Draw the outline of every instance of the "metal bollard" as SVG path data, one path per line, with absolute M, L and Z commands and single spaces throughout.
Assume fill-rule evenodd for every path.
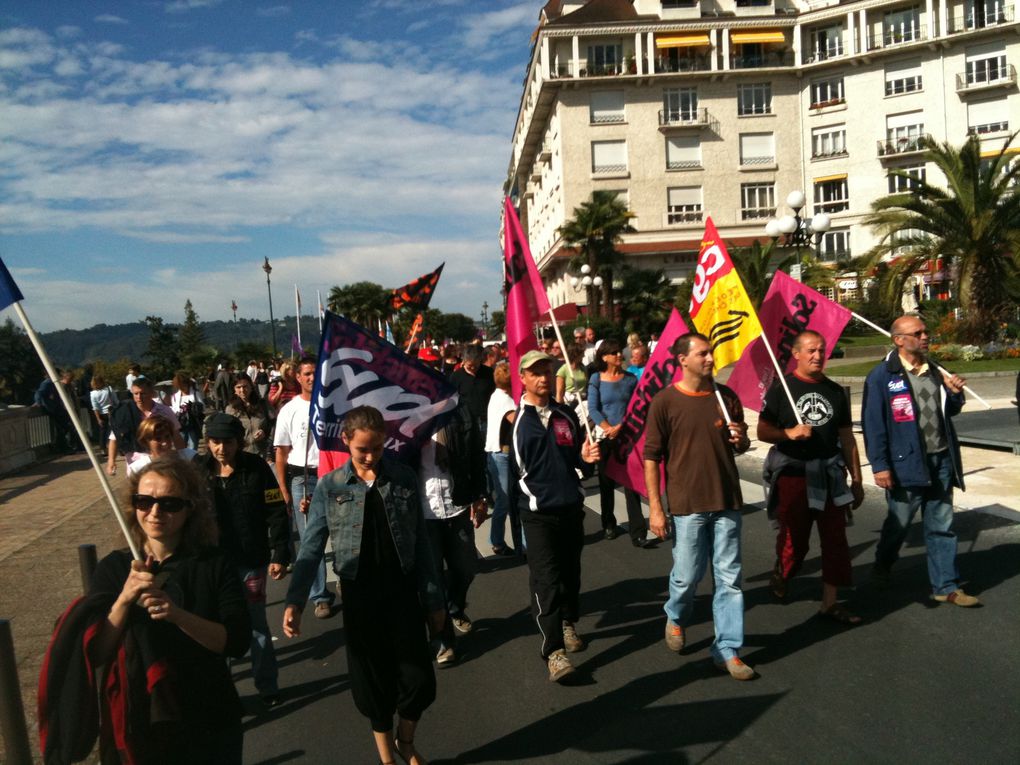
M 88 593 L 91 580 L 97 566 L 97 553 L 96 546 L 92 544 L 81 544 L 78 548 L 80 572 L 84 594 Z
M 6 753 L 6 762 L 10 765 L 31 765 L 32 758 L 14 651 L 10 622 L 6 619 L 0 619 L 0 698 L 3 702 L 0 706 L 0 731 L 3 737 Z

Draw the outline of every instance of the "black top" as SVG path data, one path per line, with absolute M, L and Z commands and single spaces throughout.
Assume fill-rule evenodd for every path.
M 816 381 L 804 379 L 791 372 L 785 378 L 805 424 L 812 426 L 812 437 L 805 441 L 785 440 L 776 445 L 779 451 L 786 456 L 803 461 L 819 458 L 828 459 L 840 452 L 838 429 L 851 426 L 851 417 L 849 403 L 841 386 L 826 377 Z M 779 380 L 775 380 L 766 395 L 760 417 L 779 428 L 793 428 L 797 423 L 792 408 Z
M 153 573 L 170 572 L 162 588 L 176 605 L 198 616 L 223 625 L 228 633 L 224 655 L 218 655 L 200 645 L 174 625 L 164 621 L 153 621 L 142 607 L 135 605 L 129 611 L 129 628 L 145 629 L 156 654 L 166 657 L 173 673 L 172 679 L 184 722 L 212 728 L 224 727 L 239 722 L 241 715 L 241 706 L 225 657 L 240 658 L 247 652 L 251 637 L 251 625 L 241 583 L 233 564 L 222 551 L 206 547 L 193 554 L 181 550 L 162 564 L 155 564 Z M 129 550 L 120 550 L 112 553 L 99 562 L 90 586 L 90 594 L 106 594 L 112 602 L 118 597 L 129 574 L 132 559 Z
M 450 379 L 459 392 L 461 399 L 465 401 L 471 414 L 478 420 L 485 421 L 487 417 L 487 406 L 495 387 L 492 368 L 480 364 L 474 376 L 459 368 L 451 374 Z

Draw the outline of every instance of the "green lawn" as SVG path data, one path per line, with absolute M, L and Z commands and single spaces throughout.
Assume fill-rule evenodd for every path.
M 844 335 L 839 338 L 838 345 L 845 347 L 861 347 L 880 346 L 890 342 L 886 336 L 877 333 L 872 335 L 852 336 Z
M 1020 371 L 1020 359 L 992 359 L 994 360 L 958 361 L 945 362 L 944 366 L 952 372 L 962 374 L 997 371 Z M 875 365 L 876 361 L 872 360 L 857 363 L 834 366 L 827 371 L 830 375 L 842 377 L 865 377 Z

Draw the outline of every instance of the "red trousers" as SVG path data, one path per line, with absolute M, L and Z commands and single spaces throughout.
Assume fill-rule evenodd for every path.
M 782 576 L 787 579 L 793 577 L 799 570 L 808 552 L 812 522 L 817 521 L 820 540 L 822 563 L 822 579 L 824 583 L 835 586 L 849 586 L 852 582 L 851 565 L 846 534 L 846 520 L 844 508 L 835 506 L 829 498 L 823 511 L 811 510 L 808 505 L 805 477 L 781 475 L 774 486 L 777 495 L 777 516 L 779 527 L 776 543 L 776 554 Z

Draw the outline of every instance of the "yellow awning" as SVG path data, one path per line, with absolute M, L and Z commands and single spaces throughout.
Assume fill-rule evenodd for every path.
M 695 47 L 708 46 L 711 44 L 708 34 L 688 34 L 686 35 L 676 35 L 657 37 L 655 41 L 656 48 Z
M 760 43 L 785 43 L 786 39 L 782 31 L 776 30 L 772 31 L 740 32 L 735 32 L 731 34 L 731 42 L 735 44 Z
M 848 175 L 847 173 L 842 173 L 840 174 L 835 174 L 821 177 L 813 179 L 813 183 L 820 183 L 847 179 Z
M 999 154 L 1001 149 L 993 149 L 989 150 L 985 150 L 981 151 L 980 156 L 983 159 L 994 157 Z M 1007 156 L 1015 154 L 1020 154 L 1020 147 L 1010 147 L 1003 153 Z

